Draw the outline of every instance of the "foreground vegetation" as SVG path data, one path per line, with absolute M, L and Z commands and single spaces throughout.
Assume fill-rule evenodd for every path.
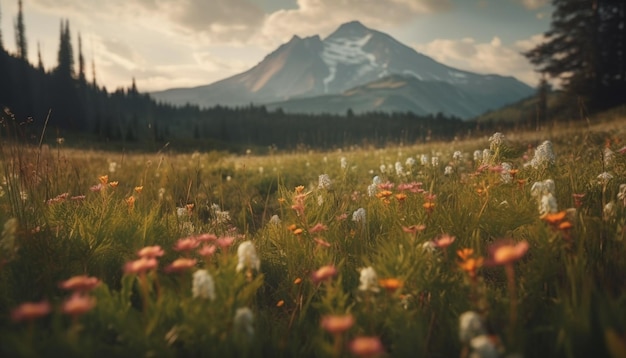
M 626 136 L 618 126 L 601 130 L 573 129 L 567 132 L 540 132 L 530 136 L 497 133 L 479 140 L 377 149 L 355 148 L 331 152 L 233 156 L 217 152 L 185 154 L 136 154 L 70 150 L 61 139 L 54 145 L 30 145 L 9 141 L 21 129 L 5 121 L 0 144 L 0 226 L 0 356 L 255 356 L 311 357 L 315 356 L 548 357 L 626 356 L 626 279 L 625 273 Z

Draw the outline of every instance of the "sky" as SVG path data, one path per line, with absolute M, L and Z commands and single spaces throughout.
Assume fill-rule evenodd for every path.
M 81 36 L 83 54 L 87 63 L 87 79 L 91 80 L 91 63 L 95 64 L 97 83 L 111 91 L 121 87 L 129 87 L 134 77 L 139 91 L 147 92 L 179 87 L 190 87 L 208 84 L 244 71 L 259 63 L 268 54 L 295 35 L 302 37 L 319 35 L 324 39 L 343 23 L 358 20 L 368 27 L 388 34 L 408 46 L 446 65 L 477 73 L 513 76 L 532 86 L 537 86 L 538 77 L 533 68 L 520 53 L 541 42 L 543 33 L 549 29 L 552 9 L 548 0 L 105 0 L 22 0 L 29 60 L 36 65 L 39 45 L 45 69 L 50 70 L 56 66 L 61 20 L 69 20 L 74 52 L 78 50 L 77 37 Z M 15 54 L 15 24 L 18 0 L 0 0 L 0 25 L 4 48 Z

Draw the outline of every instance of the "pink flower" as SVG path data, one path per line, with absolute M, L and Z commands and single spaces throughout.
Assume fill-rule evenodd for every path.
M 353 326 L 355 322 L 355 320 L 353 316 L 349 314 L 345 315 L 331 315 L 323 316 L 320 323 L 321 327 L 328 332 L 332 334 L 336 334 L 345 332 Z
M 337 221 L 343 221 L 347 219 L 348 215 L 347 213 L 342 213 L 344 214 L 341 214 L 336 217 Z
M 223 251 L 224 250 L 231 246 L 233 243 L 235 239 L 235 237 L 229 236 L 225 237 L 221 237 L 216 240 L 216 245 L 220 247 Z
M 89 189 L 90 191 L 95 192 L 100 192 L 102 190 L 103 186 L 102 184 L 96 184 L 98 185 L 91 186 Z
M 385 352 L 382 344 L 379 338 L 374 336 L 360 336 L 352 340 L 349 344 L 349 348 L 351 353 L 357 356 L 362 357 L 375 357 L 381 355 Z
M 63 313 L 73 316 L 78 316 L 83 314 L 91 310 L 96 304 L 96 299 L 88 295 L 76 292 L 63 303 L 62 309 Z
M 490 246 L 489 250 L 490 254 L 490 258 L 486 262 L 485 264 L 490 265 L 505 265 L 510 264 L 518 260 L 525 255 L 529 247 L 528 242 L 524 240 L 518 243 L 515 243 L 509 240 L 502 240 L 497 242 Z
M 325 240 L 321 238 L 315 238 L 313 239 L 318 245 L 326 247 L 330 247 L 331 245 L 330 243 Z
M 204 234 L 203 234 L 196 236 L 196 240 L 200 242 L 216 241 L 217 237 L 215 234 L 207 233 Z
M 325 225 L 321 223 L 318 223 L 312 227 L 308 230 L 310 234 L 311 233 L 316 233 L 328 230 L 328 227 Z
M 314 283 L 317 283 L 328 280 L 333 277 L 337 275 L 337 270 L 334 265 L 325 265 L 327 266 L 323 266 L 316 271 L 312 274 L 312 279 Z
M 445 248 L 449 246 L 454 242 L 456 238 L 455 237 L 448 234 L 442 234 L 433 240 L 433 246 L 441 248 Z
M 165 271 L 169 273 L 175 273 L 182 272 L 188 270 L 192 268 L 196 265 L 197 261 L 196 259 L 183 258 L 179 258 L 174 261 L 169 265 L 165 268 Z
M 102 282 L 98 278 L 94 277 L 90 277 L 85 275 L 78 275 L 80 276 L 75 276 L 65 281 L 64 281 L 59 284 L 60 288 L 67 290 L 74 291 L 81 291 L 79 292 L 90 291 Z
M 393 189 L 394 185 L 394 184 L 388 181 L 387 182 L 379 184 L 378 183 L 378 188 L 382 190 L 389 190 Z
M 52 308 L 50 304 L 47 300 L 44 300 L 40 302 L 25 302 L 21 304 L 15 308 L 11 311 L 11 318 L 13 322 L 31 321 L 36 319 L 47 315 L 51 312 Z
M 405 183 L 399 184 L 397 189 L 400 191 L 409 191 L 413 193 L 416 193 L 423 192 L 423 189 L 421 188 L 422 184 L 421 182 L 412 182 L 410 183 Z
M 162 250 L 161 246 L 157 245 L 153 245 L 155 246 L 147 246 L 143 248 L 138 252 L 138 256 L 140 257 L 149 258 L 153 258 L 160 257 L 164 255 L 164 250 Z
M 212 245 L 203 245 L 197 252 L 199 253 L 198 254 L 206 258 L 210 257 L 211 256 L 216 252 L 217 248 L 216 246 Z
M 154 258 L 142 257 L 134 261 L 127 262 L 124 267 L 124 272 L 127 274 L 142 274 L 148 271 L 156 268 L 158 264 L 157 260 Z
M 174 247 L 174 250 L 177 251 L 189 252 L 196 248 L 199 244 L 195 237 L 187 237 L 189 238 L 185 238 L 179 239 Z

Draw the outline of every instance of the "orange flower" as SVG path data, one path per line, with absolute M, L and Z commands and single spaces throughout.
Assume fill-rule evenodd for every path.
M 549 213 L 542 217 L 542 219 L 552 225 L 556 225 L 562 221 L 566 216 L 566 211 L 559 211 L 561 212 L 553 213 Z
M 331 246 L 331 244 L 325 240 L 321 238 L 314 238 L 313 240 L 320 246 L 329 247 Z
M 133 208 L 136 200 L 134 196 L 131 196 L 126 199 L 125 200 L 129 208 Z
M 302 279 L 298 277 L 298 278 L 295 279 L 293 283 L 296 285 L 300 284 L 302 281 Z
M 304 230 L 300 228 L 296 228 L 298 229 L 293 230 L 293 234 L 296 235 L 301 235 L 304 231 Z
M 297 194 L 301 194 L 303 191 L 305 187 L 301 185 L 296 187 L 295 186 L 295 191 Z
M 385 289 L 390 293 L 392 293 L 403 287 L 403 282 L 400 280 L 396 278 L 387 278 L 385 279 L 380 279 L 379 282 L 379 286 Z
M 507 240 L 508 241 L 501 241 L 494 244 L 490 247 L 491 258 L 488 263 L 492 265 L 507 265 L 512 263 L 518 260 L 525 255 L 528 250 L 529 246 L 528 242 L 524 240 L 518 243 L 514 243 Z
M 558 229 L 565 231 L 570 229 L 574 226 L 573 225 L 570 221 L 563 221 L 558 225 Z
M 385 352 L 384 348 L 379 338 L 377 337 L 360 336 L 353 339 L 349 344 L 349 348 L 352 354 L 359 357 L 374 357 L 383 355 Z
M 353 316 L 349 314 L 345 315 L 331 315 L 323 316 L 320 322 L 320 325 L 323 329 L 332 334 L 337 334 L 345 332 L 353 326 L 355 322 L 355 320 Z
M 294 231 L 297 229 L 297 225 L 296 224 L 292 224 L 287 227 L 288 229 L 289 230 L 293 232 Z
M 286 202 L 286 199 L 285 199 L 281 197 L 282 198 L 278 198 L 278 202 L 281 204 L 282 204 Z
M 188 270 L 192 268 L 196 265 L 197 261 L 196 259 L 183 258 L 179 258 L 174 261 L 169 265 L 165 268 L 165 271 L 169 273 L 176 272 L 182 272 Z
M 464 248 L 462 249 L 457 251 L 457 255 L 464 261 L 473 256 L 474 252 L 474 250 L 470 248 Z
M 284 300 L 279 300 L 276 305 L 276 307 L 282 307 L 284 304 L 285 303 Z
M 110 182 L 109 185 L 111 188 L 115 188 L 118 187 L 119 183 L 118 181 L 112 181 L 114 182 Z
M 401 202 L 403 202 L 407 197 L 407 195 L 403 193 L 399 193 L 395 195 L 396 199 Z
M 393 193 L 391 191 L 387 190 L 383 190 L 377 193 L 376 192 L 376 197 L 380 199 L 386 198 L 390 197 Z
M 106 185 L 108 182 L 108 175 L 103 175 L 98 178 L 101 183 L 101 184 Z
M 482 267 L 484 259 L 481 257 L 477 258 L 469 258 L 464 261 L 459 263 L 459 267 L 464 271 L 468 273 L 468 275 L 472 278 L 476 276 L 476 272 L 478 268 Z
M 423 206 L 426 210 L 430 212 L 431 211 L 433 210 L 436 204 L 432 202 L 425 202 L 423 205 Z
M 135 192 L 139 194 L 142 192 L 143 188 L 143 186 L 136 186 L 134 189 Z

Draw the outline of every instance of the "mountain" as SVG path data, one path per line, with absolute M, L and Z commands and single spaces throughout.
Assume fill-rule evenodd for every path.
M 366 27 L 356 20 L 342 25 L 334 32 L 323 40 L 318 36 L 303 38 L 296 36 L 265 57 L 260 63 L 247 71 L 208 85 L 191 88 L 180 88 L 151 93 L 154 98 L 160 101 L 181 105 L 189 103 L 207 107 L 215 105 L 235 106 L 273 103 L 273 107 L 280 103 L 291 111 L 300 111 L 298 104 L 309 106 L 307 112 L 327 111 L 323 103 L 327 100 L 339 109 L 352 108 L 355 102 L 363 103 L 376 97 L 375 92 L 386 92 L 386 97 L 382 100 L 388 105 L 375 107 L 390 111 L 401 110 L 402 106 L 427 110 L 433 107 L 446 114 L 463 113 L 462 118 L 468 118 L 528 96 L 535 92 L 532 88 L 513 78 L 494 75 L 482 75 L 460 70 L 441 64 L 405 45 L 386 34 Z M 393 95 L 393 89 L 379 87 L 388 82 L 397 85 L 401 82 L 409 84 L 401 87 L 403 94 Z M 448 96 L 456 99 L 457 104 L 446 105 Z M 428 88 L 437 88 L 437 96 L 429 95 Z M 342 98 L 353 104 L 341 106 Z M 409 98 L 414 95 L 422 95 L 423 99 Z M 464 102 L 457 99 L 462 96 L 468 97 Z M 426 98 L 435 103 L 426 104 Z

